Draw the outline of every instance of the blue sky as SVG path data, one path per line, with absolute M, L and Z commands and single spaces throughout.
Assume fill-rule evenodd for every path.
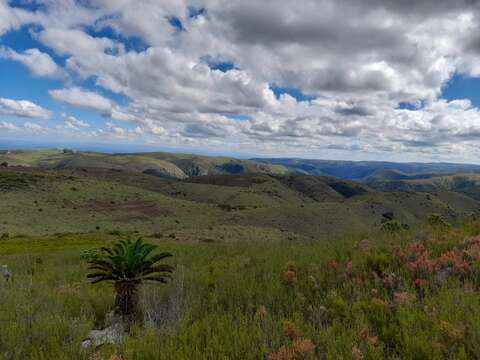
M 475 107 L 480 107 L 480 77 L 471 77 L 467 75 L 455 74 L 446 84 L 442 90 L 442 98 L 449 100 L 465 99 L 469 99 Z
M 65 113 L 80 118 L 96 127 L 101 127 L 105 121 L 99 112 L 94 110 L 70 106 L 67 104 L 57 102 L 49 95 L 48 91 L 54 89 L 62 88 L 64 84 L 63 80 L 37 77 L 32 76 L 26 67 L 19 62 L 7 59 L 0 59 L 0 97 L 21 100 L 25 99 L 33 102 L 53 111 L 54 115 L 51 120 L 52 125 L 57 125 L 62 122 L 61 114 Z M 65 65 L 65 57 L 59 56 L 36 40 L 31 35 L 31 31 L 35 31 L 35 27 L 24 26 L 17 31 L 9 31 L 0 38 L 0 45 L 14 49 L 19 52 L 29 49 L 36 48 L 43 52 L 49 54 L 58 65 Z M 91 80 L 81 82 L 82 86 L 89 89 L 98 91 Z M 21 123 L 24 119 L 17 117 L 8 117 L 7 120 L 11 120 L 17 123 Z M 30 139 L 35 142 L 36 136 L 27 136 L 30 134 L 25 134 L 25 139 Z M 39 144 L 42 144 L 43 139 L 39 139 Z
M 472 36 L 480 28 L 478 7 L 474 4 L 433 3 L 427 0 L 415 8 L 378 4 L 395 26 L 376 29 L 371 20 L 377 16 L 375 3 L 355 8 L 360 17 L 350 17 L 352 4 L 331 2 L 328 15 L 314 6 L 308 10 L 282 0 L 274 10 L 254 1 L 224 4 L 215 1 L 143 3 L 103 0 L 94 7 L 87 7 L 80 1 L 0 1 L 0 141 L 9 146 L 46 145 L 70 143 L 80 147 L 164 149 L 245 156 L 294 156 L 373 160 L 477 161 L 480 129 L 480 79 L 479 54 Z

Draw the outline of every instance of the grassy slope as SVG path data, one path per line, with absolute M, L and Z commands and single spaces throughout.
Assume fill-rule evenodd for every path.
M 15 151 L 10 153 L 4 152 L 0 152 L 0 162 L 8 162 L 12 164 L 24 166 L 36 166 L 44 159 L 46 159 L 59 156 L 60 152 L 56 150 L 39 150 L 37 151 Z
M 112 230 L 120 227 L 127 230 L 132 230 L 139 227 L 143 230 L 153 230 L 159 227 L 167 229 L 176 225 L 176 220 L 181 219 L 184 225 L 190 227 L 209 224 L 217 211 L 212 208 L 199 204 L 170 198 L 158 193 L 131 186 L 109 182 L 86 175 L 73 175 L 68 171 L 40 171 L 43 177 L 34 184 L 24 187 L 0 192 L 1 202 L 0 209 L 1 225 L 3 232 L 8 232 L 26 234 L 50 234 L 60 232 L 74 232 L 95 231 L 97 226 L 101 229 Z M 35 174 L 29 171 L 29 175 Z
M 477 210 L 478 202 L 461 194 L 450 192 L 439 192 L 437 196 L 421 193 L 377 192 L 360 185 L 330 178 L 288 177 L 271 176 L 263 174 L 242 174 L 234 176 L 217 176 L 201 177 L 186 181 L 169 180 L 147 175 L 106 170 L 79 169 L 49 170 L 11 167 L 0 169 L 0 233 L 35 235 L 45 235 L 67 232 L 106 231 L 119 230 L 182 235 L 185 239 L 196 240 L 216 236 L 235 239 L 239 236 L 235 228 L 261 229 L 265 237 L 276 237 L 280 231 L 283 238 L 304 238 L 325 239 L 332 235 L 338 235 L 361 231 L 366 232 L 380 225 L 386 212 L 393 212 L 398 220 L 411 226 L 423 221 L 432 213 L 441 213 L 452 222 Z
M 462 193 L 476 199 L 480 199 L 480 174 L 472 173 L 460 173 L 456 174 L 446 175 L 433 174 L 426 178 L 415 178 L 399 180 L 397 179 L 392 181 L 381 177 L 373 178 L 368 181 L 369 186 L 382 191 L 407 191 L 430 192 L 440 192 L 445 191 Z
M 13 165 L 53 168 L 93 168 L 114 169 L 135 172 L 153 171 L 160 176 L 182 179 L 191 176 L 249 172 L 282 174 L 288 172 L 285 167 L 278 165 L 263 164 L 248 160 L 241 160 L 224 157 L 212 157 L 182 154 L 158 153 L 114 154 L 107 154 L 87 152 L 71 153 L 58 150 L 41 150 L 37 151 L 14 151 L 10 153 L 0 152 L 0 162 L 7 162 Z

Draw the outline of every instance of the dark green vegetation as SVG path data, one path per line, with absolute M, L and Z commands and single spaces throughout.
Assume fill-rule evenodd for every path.
M 110 247 L 102 247 L 98 254 L 92 254 L 90 259 L 88 260 L 90 273 L 87 276 L 93 284 L 106 281 L 113 281 L 116 293 L 115 306 L 115 311 L 124 316 L 136 315 L 138 311 L 138 288 L 143 282 L 150 281 L 154 282 L 167 283 L 167 279 L 173 271 L 173 266 L 166 264 L 158 264 L 161 261 L 173 255 L 165 252 L 156 254 L 151 254 L 158 246 L 146 243 L 140 238 L 135 241 L 130 240 L 120 240 L 116 242 Z
M 0 281 L 0 359 L 107 359 L 116 352 L 123 359 L 254 359 L 288 360 L 311 359 L 477 359 L 480 352 L 480 311 L 478 297 L 480 286 L 480 230 L 477 174 L 419 174 L 378 173 L 363 182 L 270 171 L 250 172 L 227 166 L 229 174 L 213 171 L 201 176 L 189 176 L 171 177 L 130 166 L 110 167 L 113 155 L 58 153 L 3 154 L 10 166 L 0 166 L 0 265 L 7 264 L 13 275 L 13 281 Z M 92 329 L 102 329 L 108 313 L 118 305 L 110 284 L 101 282 L 93 286 L 87 281 L 88 265 L 85 260 L 106 260 L 110 256 L 125 255 L 133 279 L 146 252 L 127 251 L 135 246 L 133 241 L 119 254 L 105 250 L 99 259 L 98 248 L 114 249 L 117 241 L 140 238 L 175 256 L 165 261 L 176 269 L 168 284 L 138 284 L 139 318 L 129 329 L 129 336 L 120 344 L 84 349 L 79 346 Z M 60 166 L 56 159 L 70 156 L 79 159 L 104 157 L 102 163 Z M 115 280 L 116 267 L 103 264 L 100 278 Z M 23 166 L 11 166 L 22 158 Z

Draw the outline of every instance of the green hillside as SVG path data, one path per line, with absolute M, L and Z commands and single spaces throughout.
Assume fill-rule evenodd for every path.
M 457 174 L 442 175 L 440 174 L 430 174 L 432 175 L 422 177 L 414 176 L 403 179 L 398 179 L 392 180 L 381 177 L 376 177 L 370 178 L 365 182 L 371 187 L 381 191 L 397 191 L 430 192 L 436 192 L 449 191 L 463 194 L 478 200 L 480 199 L 480 174 L 474 173 L 459 173 Z
M 250 173 L 263 173 L 282 174 L 287 172 L 286 168 L 280 165 L 274 165 L 258 163 L 254 161 L 222 157 L 212 157 L 182 154 L 158 153 L 110 154 L 87 152 L 80 152 L 64 149 L 64 150 L 8 151 L 0 152 L 0 163 L 6 162 L 12 165 L 47 168 L 63 169 L 70 168 L 95 168 L 110 169 L 134 172 L 144 172 L 156 176 L 182 179 L 188 177 L 204 175 Z
M 208 175 L 181 180 L 113 169 L 71 168 L 51 169 L 9 166 L 0 168 L 0 218 L 0 232 L 15 235 L 50 235 L 55 233 L 76 232 L 138 231 L 148 234 L 167 231 L 195 234 L 193 238 L 198 240 L 200 232 L 222 232 L 222 238 L 237 237 L 229 232 L 231 227 L 259 228 L 267 234 L 281 232 L 287 237 L 324 239 L 330 236 L 370 230 L 379 227 L 386 219 L 384 214 L 391 213 L 394 218 L 406 226 L 412 226 L 424 221 L 433 213 L 439 213 L 454 222 L 478 210 L 479 202 L 463 193 L 446 190 L 436 191 L 434 195 L 417 192 L 382 192 L 358 183 L 326 177 L 315 177 L 300 175 L 276 175 L 249 173 L 233 175 Z

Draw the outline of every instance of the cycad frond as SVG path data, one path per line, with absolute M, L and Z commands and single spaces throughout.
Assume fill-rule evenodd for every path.
M 168 274 L 172 273 L 174 269 L 173 266 L 165 264 L 161 264 L 153 267 L 151 267 L 143 271 L 143 275 L 145 276 L 154 273 L 168 273 Z
M 116 280 L 115 277 L 108 276 L 104 276 L 102 277 L 98 277 L 98 278 L 91 281 L 92 284 L 94 284 L 104 281 L 114 281 Z
M 167 279 L 165 277 L 161 276 L 150 276 L 145 278 L 142 280 L 154 281 L 164 283 L 168 283 Z
M 161 277 L 163 282 L 167 281 L 163 277 L 168 277 L 173 271 L 173 266 L 164 264 L 156 264 L 161 261 L 173 255 L 166 252 L 152 255 L 153 251 L 157 249 L 156 245 L 145 243 L 140 238 L 134 241 L 130 240 L 120 240 L 115 242 L 112 246 L 99 248 L 101 251 L 98 257 L 89 261 L 89 271 L 95 271 L 87 276 L 90 279 L 94 279 L 95 282 L 110 280 L 117 281 L 139 281 L 146 280 L 159 281 Z

